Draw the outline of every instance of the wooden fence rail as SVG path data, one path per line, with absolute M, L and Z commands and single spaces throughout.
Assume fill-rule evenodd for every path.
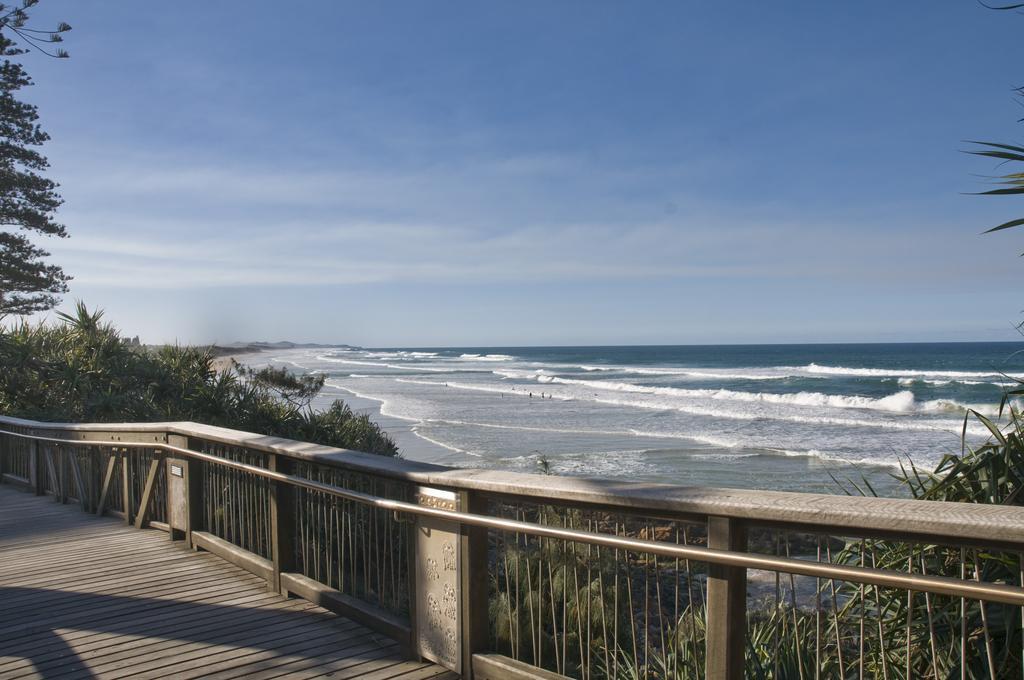
M 558 677 L 862 677 L 1024 677 L 1024 508 L 651 484 L 447 468 L 189 423 L 55 425 L 0 416 L 0 479 L 99 514 L 114 514 L 137 527 L 155 527 L 260 575 L 273 590 L 303 597 L 357 620 L 403 643 L 409 654 L 433 660 L 469 678 Z

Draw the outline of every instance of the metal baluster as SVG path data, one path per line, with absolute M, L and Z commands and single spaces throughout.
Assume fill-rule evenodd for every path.
M 675 658 L 674 668 L 669 670 L 672 675 L 679 675 L 679 664 L 683 650 L 679 649 L 679 623 L 680 619 L 679 608 L 679 597 L 681 585 L 679 581 L 680 576 L 679 563 L 679 558 L 675 557 L 673 561 L 673 577 L 674 587 L 673 596 L 674 600 L 673 615 L 673 632 L 671 643 L 673 654 L 671 658 Z M 678 524 L 673 523 L 676 545 L 679 545 L 679 529 Z
M 638 651 L 637 631 L 637 627 L 635 619 L 635 611 L 632 586 L 633 576 L 631 567 L 629 562 L 630 558 L 628 552 L 624 551 L 623 554 L 626 571 L 627 602 L 629 617 L 629 625 L 631 634 L 634 668 L 638 674 L 640 669 L 638 664 L 640 659 Z M 627 535 L 627 528 L 625 522 L 623 522 L 623 535 Z
M 926 592 L 924 594 L 925 598 L 931 654 L 932 658 L 931 663 L 935 680 L 940 680 L 938 664 L 938 654 L 935 628 L 934 623 L 932 602 L 930 593 Z M 919 557 L 922 575 L 926 574 L 926 566 L 924 556 L 924 549 L 923 548 Z
M 798 627 L 796 593 L 795 580 L 794 576 L 791 572 L 789 576 L 791 592 L 791 600 L 794 636 L 796 634 Z M 797 664 L 798 672 L 800 680 L 804 680 L 805 674 L 801 653 L 795 654 Z M 789 534 L 786 534 L 785 548 L 786 550 L 786 558 L 790 557 L 790 539 Z
M 844 663 L 843 656 L 842 639 L 840 621 L 838 614 L 837 595 L 835 583 L 835 579 L 829 579 L 831 596 L 831 604 L 836 642 L 836 652 L 840 678 L 845 676 L 845 672 L 846 668 Z M 833 563 L 831 552 L 831 546 L 826 542 L 826 557 L 829 564 Z
M 574 542 L 570 544 L 572 549 L 572 555 L 571 559 L 573 574 L 574 595 L 577 624 L 577 635 L 580 648 L 579 653 L 581 672 L 583 677 L 587 678 L 587 670 L 584 664 L 584 652 L 583 645 L 584 641 L 582 617 L 582 610 L 579 599 L 580 595 L 580 590 L 578 578 L 578 573 L 577 544 Z M 566 518 L 572 528 L 571 515 Z
M 593 595 L 592 590 L 592 546 L 588 542 L 586 560 L 587 568 L 586 585 L 587 605 L 586 618 L 587 622 L 586 633 L 586 664 L 588 671 L 587 676 L 588 680 L 591 676 L 592 672 L 591 658 L 592 638 L 593 625 L 592 610 Z M 588 517 L 587 524 L 588 530 L 592 531 L 593 529 L 591 520 Z
M 909 680 L 913 677 L 912 672 L 912 634 L 913 612 L 913 591 L 907 590 L 907 597 L 906 641 L 906 672 L 905 677 Z M 913 544 L 910 547 L 910 554 L 908 557 L 908 573 L 913 573 Z
M 614 559 L 613 563 L 615 571 L 614 580 L 613 638 L 614 649 L 613 662 L 613 677 L 618 677 L 619 649 L 619 637 L 618 633 L 619 611 L 619 593 L 620 589 L 619 582 L 620 567 L 619 556 L 620 552 L 617 546 L 614 550 Z M 618 535 L 618 522 L 615 521 L 613 530 L 615 535 Z
M 883 614 L 878 586 L 873 586 L 878 620 L 878 631 L 883 680 L 888 680 L 889 676 L 888 671 L 888 666 L 887 651 L 885 645 L 883 618 Z M 877 569 L 875 545 L 872 541 L 871 550 L 872 569 Z
M 533 663 L 538 665 L 538 647 L 540 643 L 540 631 L 535 616 L 532 597 L 533 590 L 532 581 L 532 566 L 529 554 L 529 537 L 517 534 L 517 548 L 521 539 L 523 543 L 522 552 L 525 561 L 526 575 L 526 592 L 525 596 L 530 625 L 530 638 Z M 525 511 L 520 515 L 517 511 L 517 515 L 522 521 L 526 521 Z M 543 559 L 542 553 L 538 560 L 538 565 L 540 570 L 540 563 Z
M 654 560 L 655 596 L 656 598 L 655 603 L 657 608 L 659 627 L 661 651 L 666 661 L 666 667 L 671 658 L 668 653 L 668 649 L 666 645 L 665 630 L 665 624 L 662 605 L 660 569 L 657 555 L 652 555 Z M 667 670 L 672 670 L 667 667 Z
M 649 607 L 650 603 L 649 588 L 649 561 L 650 555 L 638 553 L 637 558 L 638 562 L 642 560 L 644 580 L 643 601 L 643 631 L 644 653 L 642 666 L 644 669 L 644 677 L 649 677 L 650 643 L 650 638 Z
M 986 656 L 990 677 L 996 679 L 996 669 L 988 619 L 984 600 L 979 600 L 979 605 L 983 626 Z M 981 581 L 981 570 L 979 564 L 978 551 L 974 550 L 974 567 L 975 571 L 974 576 L 975 581 Z
M 514 659 L 519 660 L 517 644 L 517 635 L 518 631 L 513 620 L 513 607 L 512 592 L 510 576 L 510 568 L 508 558 L 508 533 L 503 531 L 497 534 L 498 540 L 501 547 L 501 553 L 504 566 L 503 574 L 505 581 L 505 590 L 507 614 L 509 630 L 509 644 L 510 650 L 509 655 Z
M 859 679 L 864 680 L 865 660 L 865 626 L 866 614 L 865 591 L 865 586 L 862 582 L 858 587 L 860 604 L 859 627 L 859 639 L 858 643 L 859 653 Z M 859 559 L 860 567 L 865 567 L 865 542 L 862 538 L 860 542 Z
M 820 680 L 822 661 L 821 655 L 822 647 L 821 643 L 822 633 L 822 607 L 821 596 L 822 586 L 820 577 L 816 577 L 815 608 L 815 680 Z M 816 561 L 820 563 L 822 556 L 822 537 L 820 534 L 816 536 Z
M 967 603 L 966 597 L 961 597 L 960 613 L 961 631 L 960 645 L 961 671 L 961 679 L 966 680 L 967 676 Z M 967 562 L 966 553 L 966 548 L 961 545 L 960 556 L 960 576 L 961 580 L 966 580 L 966 566 Z
M 609 650 L 616 642 L 608 639 L 608 633 L 605 590 L 603 575 L 603 564 L 601 552 L 601 546 L 596 546 L 596 557 L 598 565 L 598 586 L 600 595 L 599 600 L 601 608 L 601 617 L 604 663 L 605 672 L 608 673 L 611 669 L 609 654 Z

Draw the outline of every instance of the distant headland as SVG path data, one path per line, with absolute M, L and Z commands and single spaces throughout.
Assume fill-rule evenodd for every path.
M 252 342 L 237 342 L 209 345 L 215 356 L 222 356 L 255 353 L 273 350 L 306 349 L 355 349 L 351 345 L 339 344 L 299 343 L 288 341 L 269 342 L 265 341 L 256 341 Z

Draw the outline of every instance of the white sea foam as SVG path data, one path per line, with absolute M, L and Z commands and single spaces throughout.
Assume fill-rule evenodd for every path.
M 430 367 L 414 364 L 406 365 L 401 365 L 366 361 L 350 359 L 342 359 L 334 357 L 322 356 L 318 356 L 317 359 L 324 361 L 349 365 L 355 365 L 385 368 L 397 370 L 406 370 L 424 372 L 450 372 L 444 368 Z
M 305 371 L 309 371 L 308 367 L 307 367 L 289 359 L 278 357 L 273 357 L 268 360 L 268 363 L 278 362 L 292 365 L 299 369 Z
M 794 457 L 813 458 L 829 462 L 850 465 L 867 465 L 886 468 L 899 469 L 901 461 L 890 459 L 862 458 L 814 449 L 799 450 L 778 449 L 769 451 L 773 454 Z
M 796 376 L 786 372 L 778 373 L 774 368 L 760 369 L 749 369 L 738 372 L 734 369 L 686 368 L 678 367 L 644 367 L 624 365 L 576 365 L 568 367 L 590 372 L 615 372 L 639 375 L 664 376 L 677 376 L 700 380 L 740 380 L 763 381 L 785 380 L 794 377 L 816 378 L 825 376 Z
M 558 434 L 600 435 L 607 436 L 632 437 L 689 441 L 732 448 L 741 445 L 737 442 L 731 442 L 718 438 L 709 437 L 693 434 L 654 432 L 649 432 L 636 429 L 609 430 L 605 429 L 541 427 L 483 422 L 438 418 L 426 418 L 423 422 L 433 425 L 445 425 L 541 433 Z
M 683 441 L 690 441 L 725 448 L 736 448 L 750 444 L 736 439 L 731 439 L 695 432 L 670 432 L 648 431 L 633 428 L 622 430 L 610 430 L 583 428 L 551 428 L 436 418 L 419 419 L 390 413 L 385 414 L 410 420 L 417 420 L 427 424 L 448 425 L 542 433 L 647 437 L 657 439 L 669 439 Z M 523 396 L 522 392 L 496 389 L 480 385 L 396 378 L 395 382 L 410 384 L 445 387 L 467 390 Z M 691 409 L 679 408 L 680 411 L 729 419 L 756 420 L 760 417 L 745 414 L 727 413 L 699 409 L 695 411 Z M 837 421 L 836 424 L 877 427 L 885 427 L 880 423 L 853 421 Z M 597 403 L 645 407 L 642 403 L 592 399 Z M 821 424 L 825 420 L 814 419 L 794 421 Z M 566 400 L 570 398 L 553 394 L 556 399 Z M 937 428 L 919 428 L 934 431 Z M 663 404 L 654 408 L 666 408 Z
M 1019 383 L 991 380 L 947 379 L 932 379 L 916 377 L 905 377 L 897 378 L 887 377 L 880 380 L 883 382 L 895 382 L 904 387 L 911 387 L 915 385 L 928 385 L 936 387 L 946 387 L 952 385 L 963 385 L 967 386 L 990 385 L 998 387 L 1008 387 L 1015 386 Z
M 544 369 L 529 371 L 500 369 L 492 371 L 492 373 L 504 378 L 519 379 L 532 379 Z
M 760 446 L 755 442 L 697 434 L 683 435 L 679 433 L 649 433 L 635 432 L 639 435 L 657 438 L 691 440 L 717 447 L 727 449 L 742 449 L 748 452 L 739 455 L 750 457 L 762 455 L 780 455 L 790 457 L 811 457 L 840 462 L 869 464 L 879 466 L 898 466 L 898 461 L 894 462 L 889 459 L 859 458 L 853 455 L 844 454 L 816 449 L 789 449 L 766 446 Z M 736 453 L 724 453 L 720 454 L 706 453 L 692 455 L 710 458 L 716 455 L 729 456 L 736 456 Z
M 454 452 L 476 457 L 480 457 L 479 453 L 472 452 L 427 436 L 417 429 L 428 421 L 409 414 L 399 413 L 392 410 L 388 401 L 381 397 L 359 392 L 343 385 L 327 382 L 326 384 L 334 388 L 342 390 L 361 398 L 379 402 L 380 413 L 385 416 L 416 423 L 411 430 L 416 436 L 430 443 Z
M 349 393 L 357 397 L 378 402 L 381 415 L 407 421 L 418 423 L 422 422 L 422 419 L 408 414 L 399 413 L 391 410 L 389 401 L 385 398 L 356 390 L 344 385 L 339 384 L 335 382 L 327 381 L 326 385 Z
M 751 421 L 769 420 L 796 423 L 814 426 L 831 425 L 850 428 L 866 428 L 899 431 L 910 431 L 943 433 L 959 437 L 964 421 L 934 420 L 923 421 L 905 420 L 896 420 L 889 418 L 863 419 L 822 416 L 809 416 L 780 413 L 767 413 L 719 409 L 696 405 L 688 406 L 667 402 L 601 398 L 594 396 L 589 400 L 602 404 L 659 410 L 673 410 L 688 414 L 728 420 Z M 972 436 L 985 436 L 989 433 L 985 428 L 968 426 L 967 433 Z
M 814 392 L 781 393 L 747 392 L 723 389 L 692 389 L 669 387 L 659 387 L 612 381 L 586 380 L 536 375 L 535 379 L 541 382 L 574 385 L 593 389 L 677 397 L 688 399 L 704 399 L 732 401 L 757 402 L 815 408 L 866 409 L 902 413 L 948 411 L 965 411 L 969 408 L 990 410 L 989 405 L 968 405 L 949 400 L 937 400 L 917 402 L 913 392 L 906 390 L 878 398 L 853 395 L 837 395 Z
M 811 363 L 805 366 L 781 367 L 786 370 L 802 371 L 811 374 L 855 376 L 870 377 L 923 377 L 953 379 L 1002 378 L 1002 373 L 991 371 L 953 371 L 933 370 L 899 369 L 857 368 L 838 366 L 820 365 Z
M 757 455 L 793 456 L 845 464 L 894 465 L 898 454 L 911 454 L 916 462 L 928 464 L 934 452 L 957 451 L 967 407 L 993 414 L 995 405 L 968 403 L 998 397 L 992 385 L 1015 385 L 997 371 L 874 369 L 812 363 L 800 366 L 739 367 L 621 366 L 530 361 L 508 355 L 472 355 L 358 351 L 339 353 L 321 351 L 321 366 L 335 373 L 334 387 L 380 402 L 381 414 L 411 422 L 397 428 L 459 455 L 484 455 L 485 464 L 500 464 L 502 453 L 540 447 L 557 466 L 570 458 L 586 470 L 587 455 L 600 457 L 605 449 L 630 447 L 629 437 L 647 449 L 702 456 L 708 461 Z M 805 381 L 803 392 L 781 393 L 769 382 L 739 386 L 741 381 L 777 381 L 786 379 Z M 281 353 L 281 359 L 306 370 L 315 354 Z M 509 401 L 508 396 L 525 397 L 529 391 L 554 396 L 554 402 Z M 969 418 L 967 432 L 972 442 L 989 434 Z M 506 396 L 505 401 L 459 395 L 447 389 Z M 658 465 L 672 466 L 670 453 Z M 444 373 L 472 373 L 461 379 Z
M 674 410 L 684 413 L 721 419 L 747 421 L 772 420 L 813 425 L 834 425 L 844 427 L 949 433 L 958 435 L 963 429 L 963 420 L 929 420 L 923 421 L 889 418 L 862 419 L 773 411 L 716 408 L 713 401 L 703 403 L 692 400 L 685 402 L 664 399 L 664 394 L 639 390 L 634 393 L 635 399 L 618 399 L 602 397 L 597 393 L 574 391 L 566 394 L 552 393 L 554 399 L 563 401 L 582 400 L 609 405 L 661 410 Z M 466 390 L 524 396 L 523 391 L 454 382 L 442 382 L 396 378 L 395 382 L 445 387 Z M 985 428 L 969 426 L 967 432 L 973 436 L 985 436 L 988 432 Z M 601 381 L 575 381 L 588 385 Z M 663 390 L 676 388 L 644 388 Z M 711 394 L 719 390 L 706 390 Z M 943 409 L 933 408 L 937 412 Z M 758 400 L 741 400 L 749 402 Z
M 735 461 L 758 456 L 758 453 L 695 453 L 688 456 L 690 458 L 702 460 Z
M 380 359 L 389 360 L 414 361 L 422 359 L 430 359 L 438 357 L 438 353 L 434 352 L 402 351 L 382 351 L 378 352 L 363 352 L 358 355 L 365 359 Z
M 424 434 L 420 431 L 419 426 L 416 426 L 411 429 L 415 435 L 428 442 L 454 452 L 480 458 L 481 454 L 464 449 L 455 446 L 441 441 Z
M 749 452 L 751 448 L 758 448 L 755 443 L 698 435 L 684 436 L 680 434 L 666 433 L 643 433 L 637 432 L 637 434 L 651 437 L 677 439 L 689 439 L 727 449 L 743 448 L 748 451 L 741 453 L 710 453 L 687 454 L 695 458 L 712 460 L 719 459 L 754 457 L 764 455 L 780 455 L 788 457 L 807 457 L 847 464 L 859 464 L 899 468 L 899 460 L 857 457 L 852 455 L 814 449 L 802 449 L 764 448 L 758 451 Z
M 500 394 L 518 396 L 526 396 L 528 390 L 516 390 L 512 388 L 492 387 L 480 384 L 470 384 L 451 381 L 446 382 L 397 378 L 394 381 L 401 383 L 427 385 Z M 573 398 L 568 396 L 561 396 L 556 394 L 552 395 L 555 399 L 568 400 Z
M 935 380 L 952 380 L 966 384 L 982 384 L 1005 378 L 999 371 L 957 371 L 901 369 L 855 368 L 810 363 L 802 366 L 751 367 L 744 369 L 718 369 L 699 367 L 645 367 L 625 365 L 576 365 L 570 367 L 589 372 L 616 372 L 646 375 L 681 376 L 696 379 L 721 380 L 781 380 L 793 378 L 815 378 L 826 379 L 830 376 L 897 378 L 908 380 L 919 378 Z

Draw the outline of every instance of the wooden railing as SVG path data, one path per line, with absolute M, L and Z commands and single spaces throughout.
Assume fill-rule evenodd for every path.
M 197 549 L 209 550 L 265 578 L 270 588 L 319 603 L 401 641 L 412 655 L 423 656 L 470 677 L 745 677 L 1023 677 L 1024 508 L 1015 507 L 677 486 L 439 467 L 190 423 L 55 425 L 0 416 L 0 479 L 98 514 L 113 514 L 136 526 L 159 528 Z

